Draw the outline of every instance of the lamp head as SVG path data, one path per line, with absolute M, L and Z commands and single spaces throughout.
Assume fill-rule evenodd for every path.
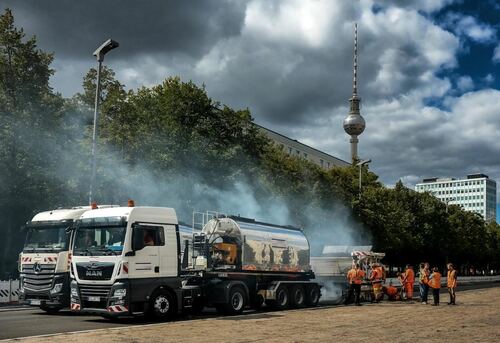
M 104 59 L 105 54 L 111 50 L 117 48 L 119 45 L 119 43 L 111 39 L 106 40 L 101 46 L 96 49 L 93 54 L 97 59 L 101 63 Z
M 369 160 L 363 160 L 357 163 L 356 166 L 360 166 L 367 165 L 369 163 L 371 163 L 371 159 L 367 159 Z

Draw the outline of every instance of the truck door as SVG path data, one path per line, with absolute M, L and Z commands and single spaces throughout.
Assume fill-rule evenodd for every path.
M 164 245 L 159 247 L 160 253 L 160 276 L 165 277 L 174 276 L 178 275 L 178 262 L 179 255 L 176 229 L 175 225 L 164 225 Z
M 132 237 L 133 243 L 137 249 L 134 256 L 129 259 L 129 273 L 131 278 L 139 278 L 158 277 L 160 272 L 160 254 L 159 252 L 160 246 L 164 245 L 164 230 L 163 226 L 156 224 L 134 224 Z

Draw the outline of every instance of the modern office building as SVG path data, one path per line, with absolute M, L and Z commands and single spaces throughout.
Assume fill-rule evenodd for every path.
M 280 148 L 290 155 L 306 159 L 326 169 L 329 169 L 336 166 L 339 167 L 344 167 L 352 165 L 345 161 L 293 139 L 259 125 L 255 124 L 260 130 Z
M 496 182 L 484 174 L 469 174 L 466 179 L 444 178 L 431 178 L 423 179 L 423 183 L 418 183 L 415 187 L 416 192 L 429 192 L 445 203 L 450 205 L 453 204 L 461 206 L 463 209 L 480 214 L 486 221 L 496 220 Z

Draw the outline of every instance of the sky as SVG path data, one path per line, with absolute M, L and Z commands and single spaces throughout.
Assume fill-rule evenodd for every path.
M 367 124 L 359 144 L 359 157 L 373 159 L 370 167 L 388 187 L 400 180 L 409 187 L 427 177 L 463 177 L 470 173 L 481 172 L 500 182 L 500 0 L 324 0 L 299 0 L 137 1 L 3 0 L 1 6 L 13 9 L 17 26 L 23 27 L 28 36 L 36 35 L 40 48 L 55 53 L 53 88 L 68 97 L 80 91 L 83 75 L 97 63 L 91 53 L 108 37 L 120 42 L 120 47 L 106 55 L 105 64 L 115 70 L 118 79 L 130 89 L 154 85 L 173 75 L 204 85 L 212 98 L 235 108 L 249 108 L 258 123 L 345 160 L 349 159 L 349 139 L 341 125 L 348 112 L 348 102 L 352 89 L 353 23 L 358 22 L 358 93 L 362 99 L 362 112 Z

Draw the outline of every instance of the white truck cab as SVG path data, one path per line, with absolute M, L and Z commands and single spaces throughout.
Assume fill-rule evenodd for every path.
M 69 290 L 70 248 L 70 228 L 83 213 L 89 210 L 91 206 L 82 206 L 65 209 L 57 209 L 38 213 L 26 226 L 27 234 L 23 250 L 19 256 L 20 286 L 20 301 L 33 306 L 37 306 L 48 312 L 56 312 L 61 309 L 69 306 Z
M 173 300 L 181 298 L 180 258 L 180 243 L 178 222 L 175 210 L 171 208 L 147 207 L 116 207 L 85 212 L 76 223 L 73 242 L 73 251 L 72 266 L 74 279 L 71 284 L 71 310 L 93 312 L 108 315 L 119 315 L 145 312 L 150 305 L 170 313 L 179 306 Z M 154 304 L 150 301 L 152 297 L 156 297 Z

